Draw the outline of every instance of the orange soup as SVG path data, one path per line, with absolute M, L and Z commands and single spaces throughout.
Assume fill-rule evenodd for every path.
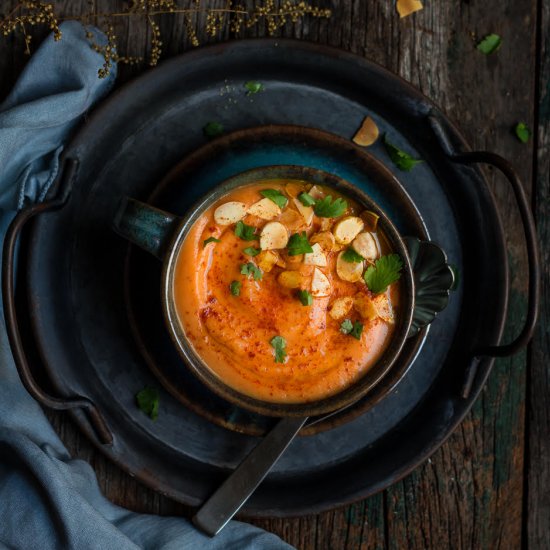
M 260 181 L 235 189 L 207 209 L 195 223 L 186 237 L 177 259 L 174 283 L 174 298 L 179 320 L 196 353 L 224 383 L 249 396 L 269 402 L 298 403 L 317 400 L 339 392 L 356 381 L 381 357 L 393 334 L 399 301 L 401 259 L 390 250 L 386 239 L 377 226 L 378 217 L 332 189 L 295 180 Z

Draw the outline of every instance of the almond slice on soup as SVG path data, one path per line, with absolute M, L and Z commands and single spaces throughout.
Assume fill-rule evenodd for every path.
M 379 255 L 378 246 L 374 237 L 371 233 L 367 232 L 360 232 L 352 242 L 351 247 L 360 255 L 367 260 L 372 261 L 376 259 Z
M 320 244 L 316 243 L 312 245 L 313 252 L 304 254 L 304 264 L 323 267 L 327 267 L 327 259 L 323 249 Z
M 336 223 L 333 230 L 336 241 L 340 244 L 346 245 L 352 242 L 357 235 L 364 229 L 364 223 L 362 219 L 356 216 L 347 216 Z
M 214 220 L 219 225 L 230 225 L 241 220 L 246 216 L 247 208 L 243 202 L 231 201 L 218 206 L 214 212 Z
M 336 265 L 336 270 L 339 277 L 343 280 L 349 282 L 357 282 L 362 279 L 363 269 L 363 262 L 350 262 L 346 261 L 343 257 L 345 252 L 341 251 L 338 255 Z
M 285 248 L 288 244 L 289 236 L 287 229 L 281 222 L 269 222 L 263 228 L 260 235 L 260 248 L 263 250 L 272 250 Z
M 264 220 L 272 220 L 277 217 L 282 213 L 281 208 L 270 199 L 268 198 L 263 198 L 257 202 L 252 205 L 248 210 L 248 214 L 256 216 Z
M 311 294 L 315 297 L 325 297 L 330 295 L 331 291 L 331 285 L 329 280 L 327 276 L 320 270 L 316 267 L 313 274 L 311 289 Z

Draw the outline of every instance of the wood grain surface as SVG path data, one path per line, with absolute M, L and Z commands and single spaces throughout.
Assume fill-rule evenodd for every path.
M 311 517 L 254 521 L 258 525 L 277 534 L 297 548 L 306 549 L 445 549 L 485 549 L 550 548 L 550 386 L 549 337 L 550 303 L 545 298 L 537 334 L 529 349 L 513 358 L 498 360 L 482 395 L 459 428 L 431 458 L 409 476 L 382 493 L 341 509 Z M 458 123 L 473 148 L 495 151 L 512 161 L 532 198 L 543 250 L 544 292 L 548 296 L 550 281 L 550 0 L 467 0 L 451 2 L 425 1 L 425 9 L 400 21 L 393 0 L 315 0 L 313 4 L 334 10 L 331 20 L 304 19 L 296 25 L 287 24 L 278 34 L 340 47 L 377 62 L 405 78 L 442 107 L 449 117 Z M 63 413 L 48 413 L 50 419 L 73 455 L 89 461 L 95 469 L 103 492 L 114 502 L 138 511 L 162 514 L 187 515 L 190 510 L 147 489 L 100 456 Z M 526 304 L 526 260 L 521 227 L 513 197 L 504 179 L 488 170 L 487 174 L 504 222 L 512 273 L 509 320 L 504 338 L 510 340 L 520 329 Z M 21 36 L 0 37 L 0 99 L 6 95 L 27 60 Z M 159 19 L 167 58 L 192 47 L 182 16 L 164 16 Z M 150 30 L 134 19 L 122 21 L 117 30 L 121 49 L 131 55 L 144 55 Z M 504 43 L 496 53 L 485 56 L 474 48 L 477 40 L 492 32 L 500 34 Z M 201 42 L 266 35 L 265 24 L 236 35 L 226 28 L 218 37 L 206 38 L 204 30 L 197 31 Z M 88 0 L 54 2 L 62 13 L 76 15 L 90 9 Z M 519 143 L 511 129 L 522 120 L 534 131 L 528 144 Z M 148 68 L 145 63 L 120 70 L 119 84 Z M 125 6 L 121 0 L 95 2 L 99 12 Z M 0 3 L 0 12 L 8 13 L 17 3 L 5 0 Z M 226 5 L 224 0 L 202 2 L 209 7 Z M 33 30 L 38 42 L 46 33 Z M 203 22 L 204 15 L 194 17 Z

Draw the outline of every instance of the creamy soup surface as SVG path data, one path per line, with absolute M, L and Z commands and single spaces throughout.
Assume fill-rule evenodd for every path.
M 174 281 L 174 297 L 179 320 L 195 351 L 215 374 L 228 385 L 245 394 L 268 402 L 297 403 L 318 400 L 341 391 L 362 376 L 380 357 L 391 339 L 399 309 L 400 284 L 399 277 L 400 258 L 391 251 L 386 239 L 377 226 L 377 216 L 329 188 L 295 180 L 270 180 L 251 184 L 231 191 L 202 214 L 192 227 L 179 252 Z

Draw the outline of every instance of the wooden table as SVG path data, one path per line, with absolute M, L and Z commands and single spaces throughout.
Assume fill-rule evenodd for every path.
M 529 349 L 513 358 L 497 361 L 485 390 L 460 427 L 432 457 L 408 477 L 374 497 L 328 513 L 298 519 L 253 521 L 299 548 L 493 549 L 502 548 L 549 548 L 550 540 L 550 367 L 548 362 L 550 302 L 545 301 L 537 334 Z M 550 0 L 465 0 L 461 2 L 425 1 L 425 9 L 400 21 L 392 0 L 316 0 L 313 4 L 334 10 L 329 21 L 305 17 L 297 25 L 288 24 L 276 34 L 329 44 L 363 55 L 404 77 L 435 102 L 458 123 L 473 148 L 495 151 L 513 162 L 531 195 L 543 246 L 544 290 L 549 290 L 550 240 Z M 190 512 L 182 506 L 147 489 L 107 461 L 84 438 L 65 414 L 47 413 L 72 454 L 92 463 L 103 491 L 113 502 L 138 511 L 174 515 Z M 510 190 L 502 178 L 492 172 L 487 173 L 507 229 L 507 245 L 513 273 L 507 340 L 521 327 L 526 301 L 526 277 L 524 244 L 519 218 Z M 6 95 L 27 59 L 21 35 L 0 38 L 0 99 Z M 160 17 L 165 58 L 192 48 L 183 16 Z M 145 25 L 122 18 L 117 29 L 121 49 L 140 56 L 148 40 Z M 492 32 L 502 35 L 502 46 L 496 53 L 485 56 L 474 48 L 479 39 Z M 56 11 L 73 16 L 90 11 L 88 0 L 55 1 Z M 520 143 L 510 129 L 522 120 L 534 131 L 528 144 Z M 201 43 L 237 37 L 226 26 L 217 38 L 207 38 L 204 28 L 197 33 Z M 123 9 L 125 1 L 96 1 L 98 12 Z M 146 63 L 120 70 L 119 84 L 147 68 Z M 263 24 L 241 33 L 238 37 L 263 36 L 266 31 Z M 12 0 L 5 0 L 0 7 L 7 14 L 17 3 Z M 207 7 L 224 6 L 224 0 L 202 2 Z M 45 32 L 32 30 L 38 41 Z M 192 2 L 180 0 L 182 7 Z

